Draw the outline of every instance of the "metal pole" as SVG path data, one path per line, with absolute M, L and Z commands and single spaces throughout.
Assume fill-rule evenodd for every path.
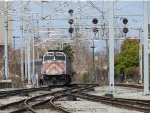
M 36 78 L 35 73 L 35 61 L 34 48 L 34 35 L 33 37 L 33 41 L 32 39 L 33 43 L 32 41 L 33 45 L 32 48 L 33 46 L 32 54 L 33 58 L 32 63 L 32 77 L 30 78 L 35 78 L 31 80 L 33 80 L 32 84 Z
M 114 2 L 112 1 L 110 1 L 109 8 L 110 6 L 109 11 L 109 79 L 110 77 L 109 82 L 109 93 L 114 93 Z
M 94 62 L 95 64 L 94 60 L 95 62 L 94 54 L 95 50 L 94 52 L 95 49 L 94 40 L 93 38 L 93 47 L 92 45 L 93 51 L 93 71 L 94 69 L 95 65 Z
M 31 66 L 30 61 L 30 39 L 29 30 L 28 32 L 28 45 L 27 49 L 28 61 L 28 84 L 31 84 L 31 70 L 30 72 L 31 67 L 30 64 Z
M 23 58 L 23 41 L 24 31 L 24 27 L 23 23 L 24 25 L 23 19 L 23 15 L 24 7 L 22 7 L 22 33 L 21 46 L 21 80 L 23 83 L 24 79 L 24 70 L 23 66 L 24 68 L 23 61 L 24 61 Z M 23 6 L 23 2 L 22 0 L 22 4 Z
M 35 61 L 34 48 L 34 42 L 35 32 L 35 28 L 33 28 L 34 30 L 33 41 L 32 39 L 33 43 L 33 47 L 32 45 L 33 49 L 32 56 L 33 56 L 32 67 L 33 65 L 32 69 L 33 68 L 32 72 L 32 76 L 34 76 L 35 79 L 36 78 L 35 73 Z M 33 25 L 34 27 L 34 23 L 33 14 L 32 16 L 33 21 Z M 33 77 L 32 77 L 32 78 L 33 78 Z
M 142 50 L 142 46 L 143 42 L 142 35 L 141 36 L 142 31 L 143 30 L 139 29 L 139 33 L 140 43 L 139 55 L 139 59 L 140 63 L 139 61 L 140 71 L 140 83 L 143 83 L 143 71 L 142 73 L 143 68 L 143 64 L 142 61 L 143 63 Z
M 5 78 L 7 81 L 8 77 L 8 16 L 6 10 L 4 13 L 5 27 L 5 56 L 4 54 L 5 62 Z M 5 8 L 7 8 L 7 1 L 5 1 Z
M 148 95 L 149 93 L 149 59 L 148 56 L 149 58 L 148 51 L 148 4 L 149 2 L 148 1 L 144 1 L 144 95 Z
M 94 37 L 93 40 L 93 44 L 91 48 L 93 49 L 93 54 L 92 52 L 93 60 L 93 82 L 95 79 L 95 70 L 94 66 L 95 68 L 94 61 L 94 48 L 95 50 L 94 41 Z M 95 34 L 96 36 L 96 33 Z
M 15 50 L 15 37 L 13 37 L 13 43 L 14 45 L 13 46 Z
M 25 78 L 27 81 L 27 66 L 28 68 L 27 61 L 27 40 L 25 40 Z

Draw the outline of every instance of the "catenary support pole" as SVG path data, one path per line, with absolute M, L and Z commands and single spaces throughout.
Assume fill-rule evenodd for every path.
M 8 70 L 9 72 L 8 67 L 8 20 L 7 9 L 6 11 L 7 7 L 7 3 L 9 2 L 5 1 L 5 8 L 6 12 L 5 10 L 4 15 L 5 29 L 5 49 L 4 47 L 5 51 L 4 59 L 5 61 L 5 69 L 4 67 L 5 71 L 4 69 L 5 77 L 6 81 L 8 78 Z
M 139 59 L 140 73 L 140 81 L 138 82 L 143 83 L 143 62 L 142 49 L 143 49 L 142 46 L 143 44 L 142 31 L 143 30 L 139 29 L 139 35 L 140 41 L 139 54 Z
M 114 91 L 114 1 L 110 1 L 109 4 L 109 93 L 112 93 L 113 95 Z
M 23 83 L 24 79 L 24 63 L 23 65 L 24 59 L 23 53 L 24 51 L 23 45 L 24 35 L 24 24 L 23 17 L 24 7 L 22 7 L 22 32 L 21 45 L 21 80 Z M 22 0 L 22 4 L 23 6 L 23 2 Z
M 144 95 L 148 95 L 149 93 L 149 59 L 148 56 L 149 58 L 148 51 L 148 4 L 149 2 L 148 1 L 144 1 Z
M 32 52 L 33 59 L 32 62 L 32 78 L 36 79 L 35 72 L 35 60 L 34 47 L 34 42 L 35 34 L 34 21 L 33 14 L 32 17 L 33 25 L 34 35 L 32 35 L 32 49 L 33 47 Z M 34 81 L 34 80 L 33 79 L 33 81 Z
M 27 48 L 28 62 L 28 84 L 31 84 L 31 69 L 30 71 L 31 67 L 31 63 L 30 60 L 31 62 L 30 53 L 30 47 L 31 41 L 30 37 L 31 39 L 29 32 L 31 31 L 28 31 L 28 44 Z M 28 30 L 29 30 L 29 29 L 28 28 Z
M 27 39 L 24 40 L 25 46 L 25 80 L 27 80 L 28 74 L 27 76 L 28 71 L 26 70 L 28 69 L 27 66 L 28 68 L 27 61 Z M 27 38 L 26 36 L 25 38 Z

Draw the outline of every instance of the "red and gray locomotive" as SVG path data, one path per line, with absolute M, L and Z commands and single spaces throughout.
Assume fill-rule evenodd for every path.
M 42 80 L 43 84 L 50 85 L 66 85 L 70 83 L 71 81 L 71 75 L 72 77 L 71 72 L 72 74 L 71 69 L 71 59 L 67 54 L 62 51 L 58 50 L 48 50 L 48 52 L 46 52 L 43 56 L 42 67 L 41 71 L 43 78 L 42 76 Z

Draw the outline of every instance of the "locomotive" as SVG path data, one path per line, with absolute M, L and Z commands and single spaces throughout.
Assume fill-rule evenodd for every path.
M 68 85 L 71 81 L 71 76 L 72 78 L 71 72 L 72 74 L 71 69 L 71 59 L 64 51 L 58 50 L 48 50 L 48 52 L 46 52 L 43 56 L 42 66 L 41 71 L 42 77 L 43 75 L 42 80 L 43 84 L 48 85 Z

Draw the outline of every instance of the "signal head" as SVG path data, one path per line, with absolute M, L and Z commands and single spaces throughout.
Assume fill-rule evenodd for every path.
M 75 12 L 71 9 L 67 12 L 70 14 L 74 13 Z
M 71 26 L 68 30 L 69 33 L 72 34 L 74 30 Z
M 122 22 L 126 25 L 128 23 L 128 19 L 124 18 Z
M 73 25 L 74 20 L 73 19 L 69 19 L 68 23 L 71 25 L 72 23 Z
M 128 31 L 128 28 L 124 27 L 123 30 L 123 31 L 125 34 L 128 33 L 129 29 Z
M 97 24 L 98 22 L 97 18 L 94 18 L 92 21 L 93 24 Z
M 93 32 L 96 33 L 98 32 L 98 28 L 94 27 L 96 28 L 93 28 Z

